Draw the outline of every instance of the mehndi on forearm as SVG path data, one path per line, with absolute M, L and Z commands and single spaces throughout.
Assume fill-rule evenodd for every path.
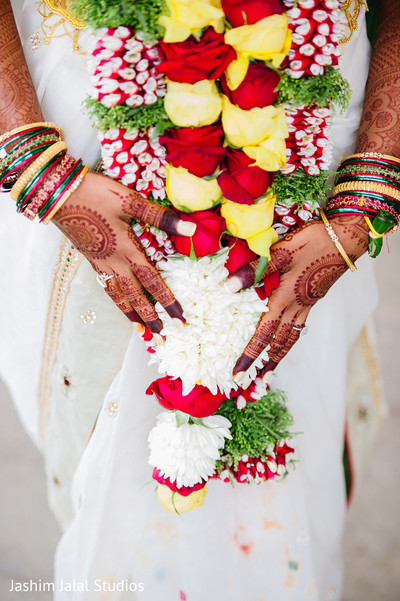
M 21 45 L 11 6 L 9 0 L 0 0 L 0 91 L 0 133 L 18 127 L 27 123 L 42 121 L 43 117 Z
M 365 101 L 356 148 L 356 152 L 381 152 L 385 154 L 400 157 L 400 39 L 399 35 L 400 25 L 400 0 L 380 0 L 380 16 L 367 84 Z

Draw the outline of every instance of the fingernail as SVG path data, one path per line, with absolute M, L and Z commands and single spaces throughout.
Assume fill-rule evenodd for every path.
M 168 306 L 166 309 L 171 318 L 176 319 L 178 319 L 184 323 L 186 322 L 186 321 L 183 315 L 183 311 L 181 306 L 179 302 L 175 300 L 175 302 Z
M 236 276 L 232 276 L 232 277 L 226 280 L 224 284 L 224 288 L 228 293 L 233 294 L 237 292 L 242 289 L 242 283 L 240 279 Z
M 196 230 L 196 224 L 192 222 L 180 220 L 177 224 L 176 229 L 178 234 L 185 236 L 193 236 Z
M 178 318 L 173 318 L 172 320 L 174 324 L 177 329 L 182 330 L 184 327 L 184 322 L 182 322 L 182 320 Z
M 267 384 L 269 383 L 274 372 L 273 371 L 269 371 L 264 374 L 263 378 L 262 378 L 264 383 Z
M 137 323 L 133 323 L 134 327 L 140 336 L 141 335 L 144 333 L 145 329 L 145 327 L 141 324 Z
M 242 371 L 236 374 L 233 379 L 234 379 L 235 383 L 240 384 L 244 377 L 245 373 L 246 372 Z

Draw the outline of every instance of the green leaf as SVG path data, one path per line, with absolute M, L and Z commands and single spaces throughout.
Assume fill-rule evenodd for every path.
M 268 261 L 268 257 L 260 256 L 255 273 L 255 284 L 256 284 L 261 281 L 267 268 Z
M 191 242 L 190 253 L 189 258 L 192 260 L 197 260 L 197 255 L 196 257 L 194 246 L 193 240 L 191 237 L 190 244 Z
M 289 103 L 294 106 L 316 104 L 320 107 L 326 107 L 334 103 L 342 113 L 347 108 L 351 95 L 350 86 L 340 73 L 338 69 L 333 67 L 327 67 L 323 75 L 315 76 L 308 76 L 298 79 L 294 79 L 287 74 L 283 74 L 280 83 L 278 84 L 279 94 L 277 103 Z
M 175 505 L 175 499 L 176 491 L 172 491 L 171 502 L 175 512 L 179 515 L 181 515 L 180 514 Z
M 146 34 L 148 39 L 155 40 L 163 36 L 163 29 L 158 24 L 158 19 L 161 14 L 169 14 L 166 4 L 164 0 L 137 0 L 133 1 L 127 0 L 74 0 L 71 7 L 74 16 L 82 21 L 88 26 L 94 29 L 105 27 L 115 28 L 123 25 L 131 27 L 134 30 L 141 30 Z
M 164 109 L 164 103 L 162 98 L 158 98 L 154 104 L 150 105 L 143 105 L 133 108 L 125 104 L 120 105 L 116 105 L 111 108 L 106 107 L 100 102 L 91 98 L 87 98 L 84 103 L 87 112 L 93 123 L 99 130 L 104 131 L 108 129 L 118 128 L 146 130 L 151 127 L 156 127 L 159 134 L 163 133 L 166 129 L 174 126 L 167 116 Z
M 266 395 L 255 402 L 249 402 L 245 409 L 237 409 L 235 399 L 229 399 L 222 404 L 217 413 L 227 418 L 232 424 L 230 429 L 233 439 L 225 441 L 225 446 L 221 454 L 230 458 L 236 466 L 241 457 L 246 454 L 252 457 L 263 457 L 268 446 L 291 436 L 289 428 L 294 421 L 286 406 L 287 398 L 285 393 L 280 390 L 269 390 Z M 220 468 L 224 467 L 221 461 Z
M 176 422 L 178 427 L 179 427 L 188 423 L 190 418 L 189 414 L 176 410 L 175 413 Z

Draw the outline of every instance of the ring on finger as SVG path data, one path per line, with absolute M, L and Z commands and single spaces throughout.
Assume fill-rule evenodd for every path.
M 103 272 L 104 273 L 97 274 L 96 279 L 99 284 L 104 288 L 108 287 L 107 286 L 107 282 L 116 276 L 113 274 L 110 275 Z
M 309 329 L 309 327 L 305 324 L 304 324 L 300 326 L 292 326 L 292 330 L 293 329 L 300 332 L 300 335 L 303 336 L 307 334 Z

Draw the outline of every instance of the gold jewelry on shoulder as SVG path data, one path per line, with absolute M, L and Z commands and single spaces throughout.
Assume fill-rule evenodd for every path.
M 42 16 L 41 33 L 37 31 L 32 34 L 30 39 L 34 49 L 38 48 L 42 40 L 46 44 L 50 44 L 52 39 L 67 36 L 72 39 L 74 53 L 83 54 L 78 43 L 78 33 L 85 28 L 85 25 L 79 20 L 71 16 L 69 8 L 70 0 L 40 0 L 38 7 L 38 13 Z
M 345 0 L 342 6 L 342 10 L 346 13 L 345 14 L 347 21 L 346 25 L 349 29 L 349 34 L 341 39 L 339 43 L 344 44 L 348 42 L 351 38 L 353 34 L 358 28 L 358 19 L 362 6 L 365 5 L 367 12 L 369 9 L 366 0 Z M 354 3 L 354 6 L 351 5 Z

